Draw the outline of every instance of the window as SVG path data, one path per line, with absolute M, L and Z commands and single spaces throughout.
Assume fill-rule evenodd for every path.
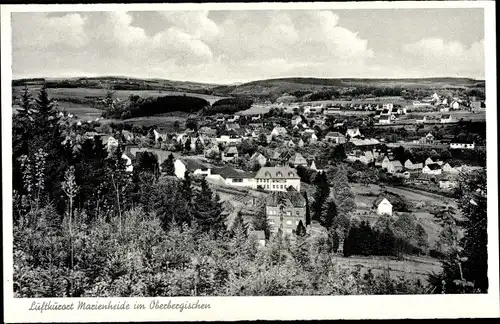
M 287 216 L 291 216 L 291 212 L 289 211 L 287 211 L 286 214 Z
M 286 223 L 287 225 L 291 225 L 292 223 L 292 221 L 291 220 L 287 220 Z

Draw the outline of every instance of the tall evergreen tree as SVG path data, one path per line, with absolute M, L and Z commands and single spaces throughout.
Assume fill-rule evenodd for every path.
M 165 159 L 161 165 L 161 169 L 164 174 L 171 176 L 175 175 L 175 171 L 174 158 L 172 153 L 170 153 L 170 155 Z
M 325 202 L 320 218 L 320 224 L 324 227 L 331 230 L 334 225 L 334 222 L 337 217 L 337 209 L 335 201 L 332 199 L 327 199 Z
M 214 195 L 205 178 L 203 178 L 201 182 L 201 190 L 195 195 L 193 203 L 193 216 L 199 228 L 203 232 L 213 233 L 217 238 L 223 235 L 226 229 L 224 216 L 222 213 L 223 211 L 222 204 L 218 195 Z
M 317 174 L 314 181 L 316 188 L 314 195 L 314 202 L 312 206 L 313 212 L 313 220 L 319 221 L 321 217 L 321 212 L 324 204 L 330 193 L 330 188 L 325 174 L 322 172 Z
M 311 220 L 310 207 L 307 192 L 304 192 L 304 196 L 306 204 L 306 224 L 304 225 L 309 226 L 311 224 Z
M 188 170 L 186 170 L 184 174 L 184 178 L 181 183 L 180 186 L 180 191 L 184 197 L 185 197 L 186 201 L 191 202 L 193 198 L 193 193 L 192 182 L 190 174 Z
M 306 229 L 302 221 L 303 220 L 300 220 L 298 225 L 297 226 L 295 233 L 297 236 L 302 237 L 306 235 Z

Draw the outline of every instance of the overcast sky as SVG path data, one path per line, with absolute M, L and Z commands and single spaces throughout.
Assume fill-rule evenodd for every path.
M 430 77 L 437 76 L 484 78 L 484 26 L 483 9 L 374 9 L 368 10 L 297 11 L 210 11 L 112 12 L 32 13 L 12 13 L 12 57 L 14 78 L 117 75 L 217 83 L 230 83 L 277 77 L 302 76 L 333 78 L 345 77 L 386 78 Z

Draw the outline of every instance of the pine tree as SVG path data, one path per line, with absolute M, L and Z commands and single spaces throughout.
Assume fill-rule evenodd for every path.
M 304 225 L 309 226 L 311 224 L 311 220 L 310 207 L 307 192 L 304 192 L 304 196 L 306 204 L 306 212 L 305 217 L 306 215 L 306 224 Z
M 201 182 L 201 189 L 195 196 L 193 202 L 193 216 L 199 228 L 202 232 L 213 233 L 216 237 L 224 234 L 226 228 L 224 220 L 222 204 L 218 195 L 214 195 L 205 178 L 203 178 Z
M 314 202 L 312 206 L 313 210 L 313 220 L 319 221 L 321 217 L 321 212 L 324 204 L 326 200 L 330 194 L 330 188 L 325 174 L 321 172 L 316 175 L 314 182 L 316 186 L 316 190 L 314 194 Z
M 297 226 L 295 233 L 297 236 L 302 237 L 306 235 L 306 229 L 302 221 L 303 220 L 300 220 L 298 225 Z
M 184 174 L 184 178 L 182 181 L 180 185 L 180 191 L 183 196 L 189 203 L 191 202 L 193 198 L 193 194 L 192 183 L 190 174 L 188 170 L 186 170 Z
M 244 222 L 242 214 L 241 210 L 240 212 L 239 210 L 235 218 L 231 227 L 231 233 L 234 235 L 236 235 L 236 231 L 237 232 L 246 237 L 248 232 L 248 225 Z
M 320 224 L 324 227 L 328 229 L 332 228 L 334 224 L 334 220 L 337 218 L 337 209 L 335 201 L 333 199 L 329 199 L 325 202 L 320 218 Z
M 184 149 L 186 152 L 190 152 L 191 150 L 191 139 L 192 138 L 188 137 L 185 142 L 184 145 Z
M 174 158 L 172 153 L 170 153 L 170 155 L 165 159 L 161 165 L 161 168 L 162 172 L 169 176 L 171 176 L 175 175 L 175 171 Z

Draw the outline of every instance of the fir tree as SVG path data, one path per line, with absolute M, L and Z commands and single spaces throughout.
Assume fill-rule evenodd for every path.
M 222 204 L 218 195 L 214 195 L 205 178 L 203 178 L 201 182 L 201 189 L 195 196 L 193 202 L 193 216 L 199 228 L 203 232 L 211 233 L 218 237 L 225 233 L 225 227 Z
M 180 191 L 183 196 L 189 203 L 193 200 L 193 195 L 192 182 L 190 174 L 188 170 L 186 170 L 184 174 L 184 178 L 182 181 L 180 185 Z
M 325 174 L 322 172 L 317 174 L 314 181 L 316 188 L 314 195 L 314 202 L 312 206 L 313 212 L 313 220 L 319 221 L 321 217 L 321 212 L 324 204 L 330 193 L 330 188 Z
M 335 201 L 333 199 L 329 199 L 325 202 L 320 218 L 320 224 L 324 227 L 328 229 L 330 229 L 334 226 L 334 221 L 337 217 L 337 209 Z
M 165 159 L 161 165 L 161 169 L 164 174 L 171 176 L 175 175 L 175 171 L 174 158 L 172 153 L 170 153 L 170 155 Z
M 302 237 L 306 235 L 306 229 L 302 221 L 303 220 L 300 220 L 298 225 L 297 226 L 295 233 L 297 236 Z
M 188 137 L 185 142 L 184 145 L 184 149 L 186 152 L 190 152 L 191 150 L 191 139 L 192 138 Z
M 239 211 L 236 216 L 231 227 L 231 232 L 234 236 L 238 231 L 238 235 L 242 235 L 246 237 L 248 232 L 248 225 L 244 222 L 243 218 L 242 213 L 243 212 Z
M 306 219 L 306 224 L 304 225 L 309 226 L 311 224 L 311 220 L 310 207 L 307 192 L 304 192 L 304 196 L 306 203 L 306 215 L 305 213 Z

